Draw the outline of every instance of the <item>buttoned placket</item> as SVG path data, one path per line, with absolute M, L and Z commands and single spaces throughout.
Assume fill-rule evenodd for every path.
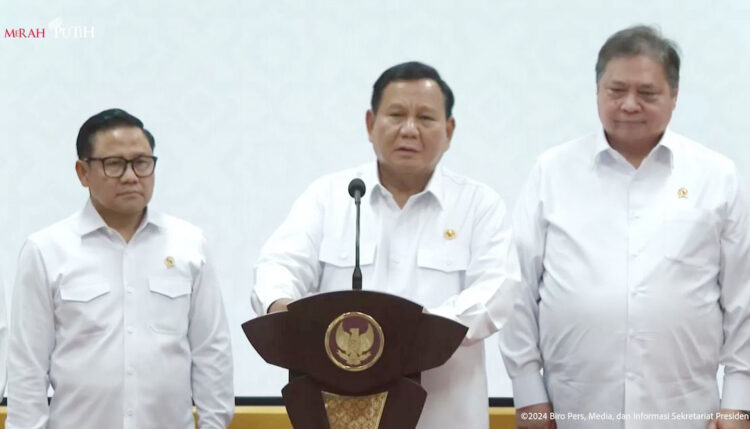
M 631 169 L 627 185 L 627 251 L 628 255 L 626 289 L 626 312 L 625 353 L 624 402 L 623 407 L 624 413 L 632 416 L 639 411 L 642 404 L 639 398 L 644 385 L 642 369 L 642 358 L 644 354 L 642 339 L 641 325 L 648 322 L 643 319 L 643 314 L 649 313 L 647 297 L 641 290 L 650 263 L 646 255 L 647 247 L 652 236 L 653 225 L 648 222 L 648 214 L 653 202 L 651 198 L 655 190 L 654 174 L 657 173 L 659 167 L 656 153 L 651 153 L 642 163 L 639 169 Z M 641 423 L 633 419 L 627 419 L 623 421 L 623 428 L 638 427 Z
M 138 408 L 137 399 L 137 354 L 139 337 L 138 326 L 138 294 L 144 292 L 136 290 L 136 281 L 131 276 L 137 271 L 136 246 L 144 225 L 140 226 L 129 242 L 125 242 L 121 235 L 112 229 L 107 228 L 110 239 L 119 250 L 121 261 L 123 309 L 123 317 L 122 321 L 125 331 L 123 349 L 123 429 L 137 429 L 138 425 L 137 412 Z

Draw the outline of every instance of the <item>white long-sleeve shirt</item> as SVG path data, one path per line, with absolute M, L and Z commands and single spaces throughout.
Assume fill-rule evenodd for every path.
M 118 233 L 107 226 L 89 201 L 82 211 L 29 237 L 21 250 L 14 292 L 9 359 L 8 429 L 132 429 L 194 428 L 191 399 L 196 403 L 201 429 L 227 428 L 234 410 L 231 343 L 219 286 L 200 230 L 181 220 L 149 210 L 131 240 L 126 243 Z M 47 392 L 50 385 L 54 388 L 54 395 L 48 407 Z
M 9 331 L 8 330 L 8 324 L 6 302 L 4 284 L 2 277 L 2 272 L 0 272 L 0 401 L 5 391 L 7 376 L 7 352 Z
M 361 203 L 361 261 L 364 289 L 376 290 L 401 296 L 423 305 L 429 312 L 459 321 L 469 327 L 465 342 L 445 365 L 422 373 L 422 384 L 429 394 L 418 428 L 454 428 L 479 429 L 488 427 L 488 406 L 483 340 L 505 324 L 519 280 L 519 269 L 504 204 L 498 195 L 488 187 L 440 168 L 436 170 L 424 191 L 409 198 L 401 210 L 390 193 L 379 183 L 376 164 L 372 163 L 321 178 L 313 183 L 295 203 L 287 219 L 265 244 L 255 270 L 255 285 L 252 297 L 253 308 L 262 315 L 274 301 L 281 298 L 299 299 L 313 293 L 350 289 L 354 263 L 355 205 L 347 190 L 350 179 L 360 177 L 368 187 Z
M 558 428 L 705 428 L 710 414 L 721 408 L 750 409 L 750 225 L 747 202 L 732 161 L 668 130 L 637 170 L 608 145 L 603 131 L 553 148 L 540 156 L 519 198 L 514 217 L 514 230 L 525 284 L 512 319 L 501 337 L 501 348 L 512 383 L 516 408 L 549 401 L 557 413 L 602 413 L 605 420 L 558 420 Z M 721 403 L 716 378 L 719 363 L 726 365 Z M 637 419 L 640 413 L 655 415 L 655 420 Z

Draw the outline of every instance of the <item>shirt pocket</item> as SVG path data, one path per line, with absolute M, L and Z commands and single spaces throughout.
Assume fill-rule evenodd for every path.
M 321 267 L 321 276 L 318 290 L 322 292 L 351 289 L 353 270 L 355 263 L 355 253 L 354 240 L 342 240 L 331 238 L 324 238 L 321 243 L 318 256 Z M 360 264 L 363 280 L 363 288 L 367 289 L 368 285 L 371 285 L 373 273 L 376 246 L 373 242 L 364 241 L 360 242 Z
M 59 316 L 62 329 L 70 331 L 75 335 L 91 335 L 105 332 L 109 326 L 111 308 L 109 308 L 110 300 L 107 299 L 110 292 L 110 285 L 104 279 L 94 279 L 86 282 L 77 281 L 60 284 L 60 295 L 61 305 Z
M 355 264 L 355 246 L 354 241 L 345 241 L 328 238 L 324 238 L 321 243 L 319 254 L 319 259 L 322 263 L 333 266 L 344 268 L 349 267 L 353 268 Z M 366 242 L 360 242 L 360 266 L 372 265 L 374 261 L 375 251 L 375 247 L 374 243 Z
M 720 241 L 718 223 L 718 218 L 709 210 L 694 208 L 676 210 L 666 214 L 663 227 L 664 247 L 664 255 L 669 260 L 688 265 L 709 268 L 718 266 L 720 255 Z
M 456 246 L 436 246 L 423 246 L 418 249 L 417 264 L 420 268 L 435 270 L 447 273 L 461 271 L 466 271 L 468 267 L 470 258 L 470 253 L 468 249 Z
M 432 244 L 427 243 L 420 245 L 417 255 L 418 277 L 418 295 L 413 298 L 427 308 L 442 305 L 446 300 L 459 293 L 465 288 L 466 278 L 466 272 L 468 268 L 470 259 L 470 252 L 468 248 L 459 246 L 455 243 L 443 244 Z
M 183 335 L 187 333 L 189 322 L 190 299 L 192 292 L 192 279 L 180 277 L 175 278 L 149 277 L 149 302 L 151 322 L 150 326 L 153 331 L 164 334 Z

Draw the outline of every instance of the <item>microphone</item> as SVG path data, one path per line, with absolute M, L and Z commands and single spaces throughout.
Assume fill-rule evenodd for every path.
M 361 179 L 355 178 L 349 183 L 348 190 L 349 193 L 354 199 L 356 207 L 356 225 L 355 248 L 355 266 L 352 279 L 352 290 L 362 290 L 362 276 L 360 266 L 360 210 L 361 198 L 365 193 L 366 189 L 365 184 Z

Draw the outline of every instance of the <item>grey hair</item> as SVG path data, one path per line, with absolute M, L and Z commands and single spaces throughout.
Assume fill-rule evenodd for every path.
M 598 84 L 610 60 L 617 57 L 632 57 L 640 55 L 645 55 L 657 61 L 662 67 L 667 81 L 672 91 L 676 90 L 679 86 L 680 53 L 678 45 L 673 41 L 662 36 L 659 30 L 653 27 L 644 25 L 636 25 L 617 32 L 608 38 L 600 50 L 595 68 L 596 74 L 596 83 Z

